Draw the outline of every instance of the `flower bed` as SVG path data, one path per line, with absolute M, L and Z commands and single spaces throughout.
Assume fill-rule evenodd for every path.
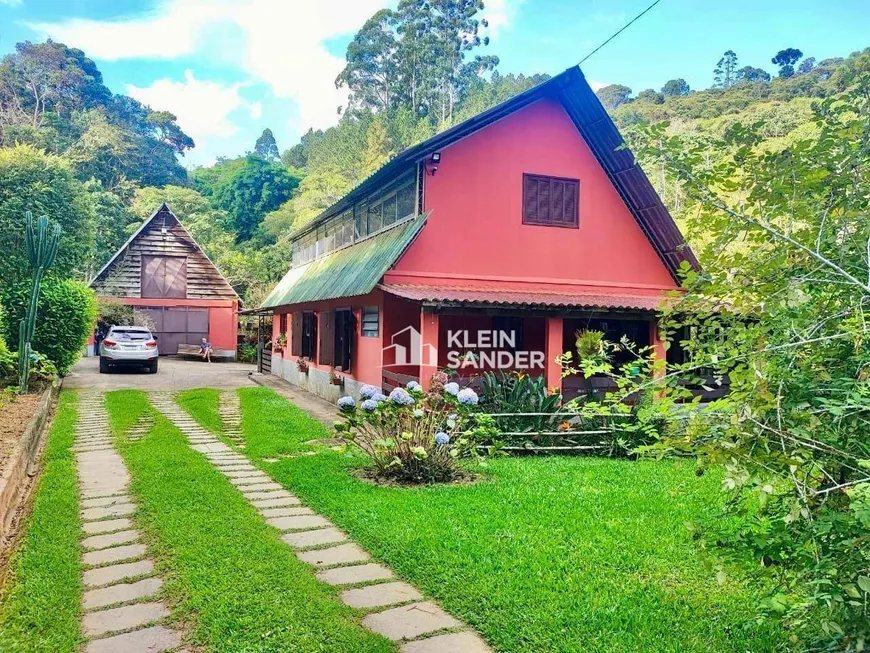
M 341 437 L 367 454 L 374 464 L 373 476 L 378 479 L 409 483 L 447 482 L 467 478 L 468 472 L 462 461 L 482 462 L 485 455 L 478 447 L 481 442 L 493 440 L 497 433 L 490 418 L 472 413 L 479 400 L 477 394 L 470 388 L 462 389 L 455 383 L 444 383 L 438 380 L 429 392 L 424 392 L 419 384 L 413 380 L 406 388 L 396 388 L 386 397 L 376 386 L 366 385 L 361 390 L 359 407 L 353 398 L 348 396 L 338 399 L 338 405 L 344 419 L 335 425 Z M 493 453 L 491 448 L 486 455 Z

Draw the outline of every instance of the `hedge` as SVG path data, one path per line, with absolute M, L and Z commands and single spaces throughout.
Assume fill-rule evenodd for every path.
M 42 283 L 32 348 L 48 357 L 57 367 L 60 375 L 66 375 L 77 360 L 93 330 L 96 317 L 96 303 L 93 291 L 83 283 L 67 279 L 46 278 Z M 30 282 L 21 282 L 5 292 L 2 297 L 3 315 L 2 332 L 11 350 L 17 351 L 19 321 L 24 317 L 29 299 L 31 286 Z

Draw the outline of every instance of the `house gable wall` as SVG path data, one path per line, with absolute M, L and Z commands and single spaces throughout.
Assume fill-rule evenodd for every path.
M 443 283 L 445 279 L 491 280 L 537 281 L 578 285 L 648 288 L 670 288 L 678 286 L 565 111 L 557 101 L 545 98 L 443 149 L 437 173 L 425 175 L 424 209 L 430 213 L 427 225 L 384 280 L 389 283 Z M 522 224 L 523 173 L 580 179 L 580 204 L 579 229 Z
M 108 268 L 90 285 L 98 296 L 141 298 L 142 257 L 186 257 L 186 299 L 238 300 L 237 295 L 208 258 L 191 238 L 172 213 L 164 208 L 133 240 Z

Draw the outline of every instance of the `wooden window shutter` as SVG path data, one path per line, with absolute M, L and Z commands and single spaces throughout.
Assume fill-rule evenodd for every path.
M 523 179 L 523 224 L 568 227 L 575 228 L 579 226 L 579 180 L 524 174 Z
M 530 175 L 524 175 L 523 182 L 524 182 L 523 197 L 524 201 L 523 210 L 523 222 L 534 223 L 538 222 L 538 182 L 537 178 Z
M 291 354 L 294 356 L 302 356 L 303 346 L 302 340 L 303 338 L 303 316 L 302 312 L 292 313 L 291 332 Z
M 320 364 L 327 365 L 331 367 L 335 365 L 335 312 L 331 311 L 325 311 L 320 313 L 319 355 L 318 360 Z

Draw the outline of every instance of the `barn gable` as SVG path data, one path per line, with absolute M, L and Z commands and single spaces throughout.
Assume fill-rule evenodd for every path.
M 239 296 L 182 224 L 164 203 L 117 252 L 91 282 L 90 286 L 98 296 L 125 298 L 173 299 L 191 299 L 204 300 L 221 299 L 238 300 Z

